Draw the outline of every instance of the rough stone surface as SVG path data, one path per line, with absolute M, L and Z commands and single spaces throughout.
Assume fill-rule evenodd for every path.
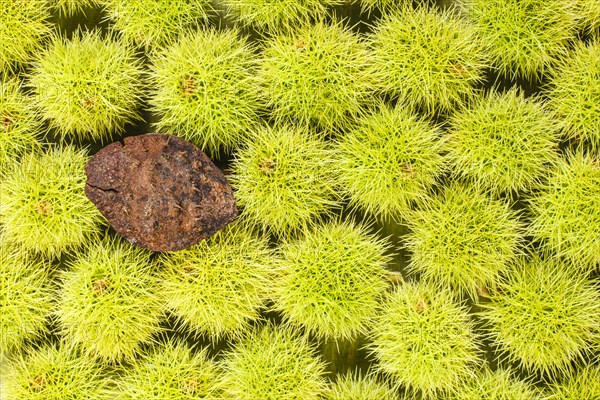
M 184 249 L 215 233 L 234 219 L 238 214 L 231 187 L 222 172 L 195 146 L 178 137 L 158 133 L 124 138 L 124 143 L 116 142 L 107 146 L 94 155 L 86 167 L 87 181 L 85 193 L 107 219 L 114 229 L 132 243 L 156 251 L 164 252 Z

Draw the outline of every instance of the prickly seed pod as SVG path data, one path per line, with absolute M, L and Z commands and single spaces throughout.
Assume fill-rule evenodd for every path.
M 550 72 L 551 79 L 546 87 L 547 94 L 550 106 L 562 121 L 562 125 L 566 136 L 578 142 L 584 146 L 590 146 L 597 154 L 600 150 L 600 127 L 598 123 L 600 116 L 600 71 L 600 40 L 596 39 L 588 43 L 577 43 L 574 49 L 555 66 Z
M 316 124 L 327 132 L 345 126 L 361 113 L 364 106 L 372 103 L 372 80 L 368 68 L 371 62 L 371 55 L 365 43 L 354 33 L 340 23 L 329 25 L 322 22 L 312 24 L 304 24 L 290 32 L 275 35 L 267 40 L 260 62 L 257 75 L 263 90 L 267 105 L 272 107 L 272 115 L 276 121 L 304 125 Z
M 3 311 L 0 315 L 0 355 L 19 349 L 24 340 L 37 338 L 45 332 L 47 320 L 54 308 L 50 275 L 50 267 L 49 262 L 39 261 L 32 257 L 26 255 L 0 238 L 0 294 L 0 307 Z
M 55 36 L 47 49 L 43 51 L 34 65 L 30 75 L 30 85 L 33 89 L 40 114 L 49 121 L 49 125 L 64 139 L 73 139 L 106 140 L 116 133 L 123 131 L 126 124 L 141 119 L 137 109 L 140 101 L 141 89 L 140 80 L 142 71 L 133 47 L 110 37 L 104 38 L 98 30 L 89 32 L 76 32 L 72 39 Z
M 327 386 L 325 378 L 325 365 L 316 355 L 314 349 L 305 337 L 299 336 L 298 332 L 286 326 L 274 326 L 270 324 L 263 327 L 257 327 L 225 354 L 221 365 L 224 370 L 222 379 L 224 399 L 248 400 L 265 399 L 263 400 L 302 399 L 311 400 L 322 399 L 327 392 Z
M 125 40 L 147 48 L 163 45 L 174 39 L 188 29 L 192 29 L 207 20 L 212 11 L 210 0 L 99 0 L 104 3 L 106 12 L 112 21 L 111 28 L 120 33 Z
M 425 399 L 445 397 L 457 390 L 458 386 L 463 380 L 474 377 L 476 368 L 480 361 L 478 354 L 478 340 L 467 310 L 455 300 L 454 294 L 445 289 L 440 290 L 427 284 L 406 283 L 395 288 L 387 297 L 382 306 L 382 310 L 371 326 L 369 347 L 378 361 L 377 369 L 387 374 L 399 384 L 407 386 L 411 392 L 420 392 Z
M 2 392 L 9 399 L 52 400 L 79 399 L 96 399 L 100 400 L 113 398 L 106 394 L 105 390 L 109 381 L 105 373 L 95 361 L 82 355 L 76 351 L 69 344 L 63 343 L 58 346 L 46 345 L 38 349 L 27 347 L 22 354 L 16 355 L 9 359 L 6 365 L 3 365 Z
M 41 145 L 37 138 L 41 135 L 42 126 L 41 122 L 36 113 L 32 109 L 30 103 L 31 99 L 21 92 L 21 85 L 19 81 L 15 79 L 9 79 L 5 80 L 0 80 L 0 177 L 5 175 L 8 171 L 23 153 L 40 150 Z
M 431 7 L 421 6 L 415 9 L 407 5 L 398 12 L 391 13 L 382 19 L 375 27 L 370 37 L 373 59 L 373 71 L 379 90 L 385 93 L 404 100 L 410 105 L 420 107 L 430 113 L 443 114 L 448 113 L 478 91 L 473 85 L 483 81 L 487 57 L 480 39 L 471 27 L 458 17 L 451 10 L 439 11 Z
M 0 26 L 0 77 L 15 72 L 19 65 L 29 60 L 32 54 L 37 50 L 41 48 L 43 40 L 51 31 L 50 25 L 47 22 L 51 15 L 46 2 L 23 0 L 3 0 L 0 10 L 0 19 L 2 23 Z
M 234 30 L 224 31 L 207 29 L 182 35 L 178 42 L 154 54 L 151 75 L 153 90 L 150 100 L 153 110 L 159 117 L 156 127 L 160 132 L 173 134 L 193 142 L 210 155 L 217 156 L 221 150 L 229 151 L 240 144 L 257 121 L 260 105 L 258 88 L 253 77 L 255 55 L 252 48 L 245 40 L 238 37 L 238 32 Z
M 99 4 L 102 0 L 49 0 L 51 7 L 59 11 L 60 15 L 71 16 L 84 11 L 87 8 L 89 8 L 100 5 Z
M 273 269 L 271 255 L 266 236 L 258 237 L 238 220 L 213 236 L 186 250 L 165 254 L 162 258 L 163 267 L 161 292 L 167 306 L 183 326 L 216 341 L 223 337 L 238 337 L 249 327 L 251 322 L 259 318 L 260 311 L 271 292 Z
M 451 183 L 441 193 L 423 201 L 417 210 L 409 214 L 407 221 L 410 231 L 404 238 L 406 248 L 413 254 L 407 268 L 414 273 L 419 273 L 425 281 L 443 287 L 449 287 L 458 292 L 477 299 L 477 290 L 494 284 L 504 272 L 508 270 L 513 260 L 519 251 L 518 247 L 522 241 L 522 226 L 506 202 L 492 198 L 481 192 L 477 188 L 459 183 Z
M 549 385 L 548 398 L 559 400 L 569 400 L 592 399 L 600 398 L 600 367 L 597 365 L 591 365 L 572 372 L 558 382 L 554 382 Z
M 576 11 L 579 18 L 579 22 L 581 26 L 585 29 L 585 31 L 593 34 L 600 26 L 600 3 L 597 1 L 579 0 L 575 2 L 577 7 Z
M 525 98 L 523 93 L 514 88 L 505 93 L 491 92 L 484 96 L 474 98 L 470 106 L 456 112 L 451 119 L 450 133 L 448 142 L 448 154 L 457 176 L 467 177 L 473 180 L 477 186 L 496 194 L 509 191 L 529 191 L 539 183 L 544 174 L 558 160 L 559 121 L 550 114 L 541 101 L 535 98 Z
M 276 31 L 288 30 L 292 27 L 302 25 L 316 18 L 322 17 L 328 14 L 328 7 L 343 3 L 343 0 L 236 0 L 224 0 L 223 2 L 231 14 L 244 25 L 250 25 L 261 31 Z
M 72 343 L 81 347 L 84 353 L 106 362 L 130 361 L 134 359 L 141 344 L 150 342 L 152 335 L 160 330 L 159 323 L 162 312 L 162 303 L 154 268 L 149 262 L 150 252 L 119 239 L 107 238 L 91 243 L 71 264 L 69 270 L 62 275 L 62 284 L 57 294 L 59 301 L 56 313 L 59 319 L 61 333 Z
M 399 400 L 400 398 L 387 384 L 380 382 L 372 376 L 364 376 L 359 372 L 347 373 L 343 375 L 339 375 L 336 380 L 331 386 L 330 392 L 326 398 L 329 400 Z
M 369 234 L 365 227 L 348 223 L 333 222 L 305 231 L 301 238 L 282 245 L 279 275 L 274 286 L 274 306 L 290 323 L 300 325 L 319 338 L 336 340 L 341 339 L 353 340 L 358 334 L 365 332 L 388 285 L 385 267 L 391 257 L 385 253 L 389 250 L 389 244 L 373 235 Z
M 300 229 L 309 225 L 320 216 L 330 213 L 332 207 L 338 206 L 338 196 L 335 190 L 335 180 L 333 176 L 331 151 L 323 141 L 313 135 L 306 129 L 300 127 L 281 126 L 277 127 L 261 127 L 252 132 L 245 146 L 236 153 L 233 161 L 231 181 L 235 190 L 234 194 L 239 205 L 243 208 L 242 217 L 279 237 L 291 236 Z
M 529 198 L 529 206 L 533 217 L 528 232 L 541 242 L 544 247 L 562 257 L 566 257 L 571 260 L 574 265 L 583 271 L 593 270 L 600 262 L 600 164 L 597 158 L 579 152 L 568 154 L 565 160 L 561 159 L 553 170 L 551 175 L 538 192 Z
M 169 342 L 156 344 L 149 353 L 135 360 L 125 371 L 122 377 L 116 381 L 116 386 L 112 394 L 119 400 L 180 400 L 203 399 L 210 400 L 223 399 L 220 395 L 219 380 L 220 371 L 217 366 L 209 357 L 205 348 L 196 352 L 181 342 L 167 341 Z
M 517 260 L 514 270 L 499 283 L 498 290 L 491 292 L 491 302 L 483 305 L 484 309 L 481 314 L 489 323 L 489 334 L 498 348 L 505 352 L 509 361 L 520 363 L 526 370 L 552 375 L 573 371 L 573 362 L 579 361 L 600 337 L 600 297 L 596 285 L 580 274 L 566 262 L 555 256 L 548 255 L 542 256 L 535 254 L 529 259 L 521 259 Z
M 361 0 L 360 2 L 361 8 L 365 11 L 370 14 L 373 10 L 379 10 L 384 13 L 388 13 L 413 4 L 411 0 Z
M 445 148 L 440 129 L 400 104 L 393 108 L 380 103 L 377 110 L 358 119 L 356 125 L 340 138 L 335 149 L 337 175 L 341 191 L 349 197 L 351 203 L 383 219 L 391 218 L 398 219 L 411 207 L 413 202 L 424 197 L 429 187 L 433 185 L 437 176 L 442 172 L 445 163 L 442 152 Z
M 498 369 L 494 371 L 486 367 L 475 376 L 467 381 L 457 389 L 456 393 L 450 396 L 448 399 L 457 400 L 541 400 L 546 397 L 542 397 L 540 391 L 535 389 L 529 382 L 518 380 L 514 375 L 513 371 L 506 369 Z
M 477 34 L 486 44 L 493 66 L 502 74 L 510 78 L 523 78 L 537 81 L 557 59 L 565 55 L 568 42 L 575 37 L 575 30 L 577 26 L 576 1 L 563 0 L 459 0 L 467 16 L 472 23 Z
M 70 146 L 59 148 L 52 148 L 43 153 L 35 153 L 24 155 L 20 162 L 3 180 L 0 192 L 0 222 L 3 227 L 3 234 L 5 238 L 26 250 L 37 252 L 50 257 L 58 257 L 66 251 L 78 247 L 91 237 L 99 233 L 102 216 L 85 195 L 84 188 L 86 180 L 84 168 L 88 158 L 85 150 L 76 150 Z

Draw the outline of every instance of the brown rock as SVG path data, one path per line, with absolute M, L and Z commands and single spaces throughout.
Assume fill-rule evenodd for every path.
M 234 219 L 238 214 L 232 190 L 222 172 L 195 146 L 176 136 L 152 134 L 124 138 L 124 144 L 116 142 L 107 146 L 94 155 L 86 167 L 87 182 L 85 192 L 87 196 L 107 219 L 113 228 L 130 242 L 154 251 L 172 251 L 184 249 L 215 233 Z

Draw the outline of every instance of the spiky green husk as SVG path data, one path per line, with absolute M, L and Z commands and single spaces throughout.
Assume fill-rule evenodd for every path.
M 600 368 L 597 364 L 593 366 L 588 366 L 580 370 L 574 371 L 560 382 L 551 383 L 550 385 L 548 398 L 554 400 L 571 400 L 596 399 L 600 398 Z
M 536 186 L 545 172 L 558 160 L 558 122 L 545 108 L 544 104 L 536 98 L 525 98 L 523 93 L 514 88 L 505 93 L 491 92 L 483 97 L 476 98 L 470 106 L 455 113 L 451 120 L 448 151 L 450 160 L 455 167 L 456 175 L 461 175 L 472 179 L 476 185 L 497 194 L 509 191 L 528 191 Z
M 389 13 L 407 6 L 412 5 L 413 1 L 411 0 L 360 0 L 360 4 L 362 9 L 367 12 L 370 13 L 376 9 L 380 10 L 384 13 Z M 421 0 L 422 3 L 425 0 Z
M 600 2 L 596 0 L 576 0 L 577 9 L 577 13 L 581 26 L 588 32 L 592 33 L 600 27 Z
M 529 371 L 551 374 L 569 372 L 573 367 L 573 361 L 580 361 L 589 348 L 600 336 L 600 295 L 595 284 L 575 272 L 571 266 L 556 257 L 534 255 L 529 259 L 520 259 L 515 262 L 514 270 L 499 283 L 497 290 L 491 292 L 491 303 L 485 304 L 481 315 L 489 322 L 489 334 L 499 349 L 507 352 L 508 360 L 519 363 Z
M 518 246 L 522 241 L 521 223 L 516 219 L 516 215 L 504 201 L 494 199 L 482 193 L 474 187 L 458 183 L 450 183 L 441 193 L 423 201 L 420 208 L 410 214 L 407 218 L 407 223 L 411 230 L 404 238 L 405 245 L 412 255 L 408 265 L 410 271 L 421 274 L 423 279 L 438 286 L 449 287 L 460 293 L 476 298 L 478 290 L 494 284 L 503 272 L 508 269 L 518 250 Z
M 340 190 L 350 198 L 350 202 L 383 219 L 392 218 L 397 219 L 410 209 L 413 202 L 424 197 L 444 167 L 444 158 L 441 154 L 445 148 L 440 129 L 400 104 L 394 108 L 381 104 L 376 111 L 359 119 L 356 126 L 339 139 L 336 151 L 336 172 L 340 185 Z
M 454 392 L 461 381 L 474 376 L 476 367 L 479 362 L 478 349 L 478 340 L 466 309 L 458 303 L 451 292 L 421 283 L 406 283 L 391 291 L 382 306 L 382 310 L 371 326 L 369 347 L 378 361 L 377 369 L 388 374 L 398 383 L 407 386 L 409 390 L 420 391 L 424 398 L 432 398 Z
M 503 75 L 510 78 L 524 78 L 530 80 L 538 80 L 557 59 L 565 54 L 567 42 L 574 38 L 577 25 L 576 10 L 576 2 L 571 0 L 460 0 L 467 16 L 473 24 L 477 33 L 487 45 L 493 66 Z
M 3 234 L 6 240 L 14 242 L 26 250 L 37 252 L 50 257 L 59 257 L 63 252 L 77 247 L 99 232 L 103 217 L 87 197 L 84 192 L 86 177 L 84 169 L 89 157 L 84 150 L 77 150 L 70 146 L 59 148 L 52 148 L 44 153 L 25 155 L 18 164 L 1 183 L 0 198 L 0 222 L 3 226 Z
M 38 261 L 23 254 L 0 238 L 0 294 L 0 307 L 1 311 L 0 316 L 0 355 L 19 349 L 25 340 L 37 338 L 46 332 L 46 322 L 54 307 L 51 286 L 49 263 Z
M 251 322 L 260 317 L 260 309 L 270 295 L 273 274 L 272 257 L 266 236 L 260 237 L 256 235 L 238 221 L 230 225 L 215 235 L 186 250 L 165 254 L 162 259 L 163 267 L 161 292 L 165 298 L 166 304 L 185 327 L 206 335 L 215 341 L 224 337 L 237 337 L 249 327 Z
M 0 9 L 0 43 L 0 76 L 14 72 L 19 64 L 28 61 L 33 53 L 41 48 L 43 39 L 49 34 L 51 30 L 50 26 L 47 22 L 50 17 L 50 13 L 45 1 L 17 0 L 3 0 Z
M 242 217 L 279 236 L 288 236 L 299 229 L 308 225 L 320 215 L 328 214 L 331 208 L 338 205 L 338 196 L 335 190 L 335 181 L 333 177 L 331 151 L 326 144 L 307 130 L 300 127 L 281 126 L 281 127 L 261 127 L 252 132 L 244 148 L 240 149 L 233 160 L 231 181 L 235 190 L 234 194 L 238 204 L 243 207 Z
M 224 4 L 232 15 L 244 25 L 251 25 L 262 31 L 274 31 L 288 30 L 293 27 L 308 23 L 315 18 L 323 17 L 327 15 L 329 6 L 341 4 L 344 0 L 223 0 Z
M 224 31 L 206 29 L 195 33 L 191 32 L 181 37 L 178 42 L 154 55 L 151 76 L 153 90 L 150 101 L 153 110 L 159 117 L 156 127 L 160 132 L 174 134 L 193 142 L 210 155 L 218 155 L 220 150 L 229 151 L 241 142 L 258 119 L 257 113 L 260 107 L 259 92 L 253 77 L 254 59 L 253 48 L 243 39 L 238 39 L 238 32 L 234 30 Z
M 86 250 L 70 263 L 70 269 L 62 274 L 62 284 L 57 294 L 59 301 L 56 313 L 61 324 L 60 331 L 71 343 L 79 345 L 85 353 L 106 362 L 132 361 L 141 344 L 150 342 L 153 334 L 159 331 L 159 321 L 162 314 L 162 299 L 154 268 L 149 262 L 150 252 L 125 242 L 121 239 L 107 238 L 90 243 Z
M 30 74 L 30 85 L 34 91 L 37 106 L 40 110 L 40 114 L 49 121 L 49 125 L 64 139 L 69 138 L 100 140 L 110 139 L 115 133 L 123 132 L 125 124 L 142 119 L 137 110 L 142 90 L 140 82 L 142 72 L 139 60 L 135 58 L 135 52 L 132 47 L 109 37 L 103 38 L 99 31 L 76 32 L 71 40 L 58 36 L 54 37 L 49 47 L 41 53 Z
M 205 22 L 212 11 L 210 0 L 101 0 L 105 5 L 106 12 L 113 22 L 111 26 L 114 30 L 120 32 L 124 39 L 147 48 L 163 45 L 181 35 L 188 29 L 192 29 Z
M 168 341 L 167 343 L 158 345 L 148 354 L 138 359 L 126 370 L 124 375 L 116 381 L 116 386 L 112 394 L 116 400 L 185 400 L 200 399 L 211 400 L 222 399 L 218 382 L 220 372 L 216 365 L 209 357 L 205 349 L 195 352 L 186 345 L 180 342 Z
M 367 330 L 367 324 L 373 316 L 385 290 L 388 286 L 385 267 L 391 257 L 385 253 L 391 248 L 388 243 L 369 233 L 365 227 L 347 222 L 332 222 L 306 231 L 300 239 L 283 244 L 281 249 L 280 274 L 274 284 L 274 306 L 289 322 L 303 326 L 318 338 L 329 339 L 345 339 L 350 340 Z
M 535 390 L 530 383 L 516 379 L 512 370 L 500 369 L 493 371 L 488 368 L 486 368 L 473 378 L 468 380 L 465 384 L 460 387 L 454 395 L 449 398 L 453 400 L 542 400 L 539 390 Z
M 593 270 L 600 262 L 600 167 L 598 159 L 578 152 L 569 154 L 566 159 L 559 162 L 540 192 L 536 193 L 529 201 L 532 219 L 529 229 L 529 233 L 542 242 L 545 247 L 558 255 L 571 259 L 574 264 L 583 270 Z
M 440 11 L 424 6 L 414 9 L 406 5 L 398 12 L 389 14 L 376 26 L 370 38 L 373 55 L 374 73 L 378 81 L 377 86 L 383 92 L 407 101 L 411 106 L 418 106 L 430 113 L 447 114 L 478 91 L 473 85 L 483 81 L 486 58 L 481 41 L 470 26 L 456 16 L 453 11 Z
M 85 9 L 97 6 L 102 0 L 49 0 L 50 5 L 55 9 L 58 10 L 61 15 L 70 16 L 83 12 Z
M 257 328 L 225 354 L 222 364 L 224 372 L 222 381 L 225 399 L 246 400 L 254 400 L 258 399 L 267 400 L 298 399 L 311 400 L 322 399 L 327 392 L 327 385 L 324 377 L 325 373 L 325 365 L 316 355 L 314 349 L 305 338 L 301 336 L 294 330 L 284 326 L 274 326 L 269 324 L 265 327 Z
M 58 347 L 47 345 L 40 349 L 27 348 L 23 354 L 16 354 L 3 367 L 2 388 L 2 395 L 9 399 L 46 400 L 82 400 L 93 399 L 98 400 L 111 398 L 106 396 L 104 391 L 108 383 L 105 374 L 93 360 L 80 355 L 65 343 Z
M 372 102 L 372 80 L 368 70 L 371 60 L 371 55 L 365 43 L 355 34 L 340 23 L 329 25 L 319 22 L 313 25 L 302 25 L 291 32 L 274 36 L 266 42 L 258 70 L 258 78 L 261 83 L 267 105 L 272 107 L 272 115 L 276 121 L 292 122 L 302 125 L 316 124 L 326 130 L 334 130 L 348 125 L 361 111 L 364 105 Z
M 371 376 L 363 376 L 359 372 L 355 373 L 348 373 L 338 376 L 336 381 L 332 384 L 330 392 L 326 398 L 328 400 L 398 400 L 400 399 L 388 385 L 380 382 Z
M 600 40 L 596 39 L 589 43 L 578 43 L 572 51 L 566 57 L 562 58 L 558 64 L 551 72 L 551 79 L 547 87 L 547 94 L 550 106 L 562 120 L 565 133 L 569 137 L 590 146 L 595 152 L 600 152 L 600 125 L 598 121 L 600 117 Z
M 23 153 L 40 150 L 41 146 L 37 139 L 40 135 L 42 129 L 41 122 L 38 118 L 36 113 L 32 110 L 30 103 L 31 99 L 21 92 L 21 83 L 15 79 L 9 79 L 7 80 L 0 80 L 0 177 L 5 175 Z

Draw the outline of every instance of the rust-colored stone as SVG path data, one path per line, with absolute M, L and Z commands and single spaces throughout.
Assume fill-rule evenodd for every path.
M 131 242 L 154 251 L 174 251 L 186 248 L 215 233 L 234 219 L 238 214 L 231 187 L 222 172 L 195 146 L 176 136 L 156 134 L 148 134 L 125 138 L 124 143 L 116 142 L 107 146 L 94 155 L 86 167 L 87 182 L 85 192 L 115 230 Z

